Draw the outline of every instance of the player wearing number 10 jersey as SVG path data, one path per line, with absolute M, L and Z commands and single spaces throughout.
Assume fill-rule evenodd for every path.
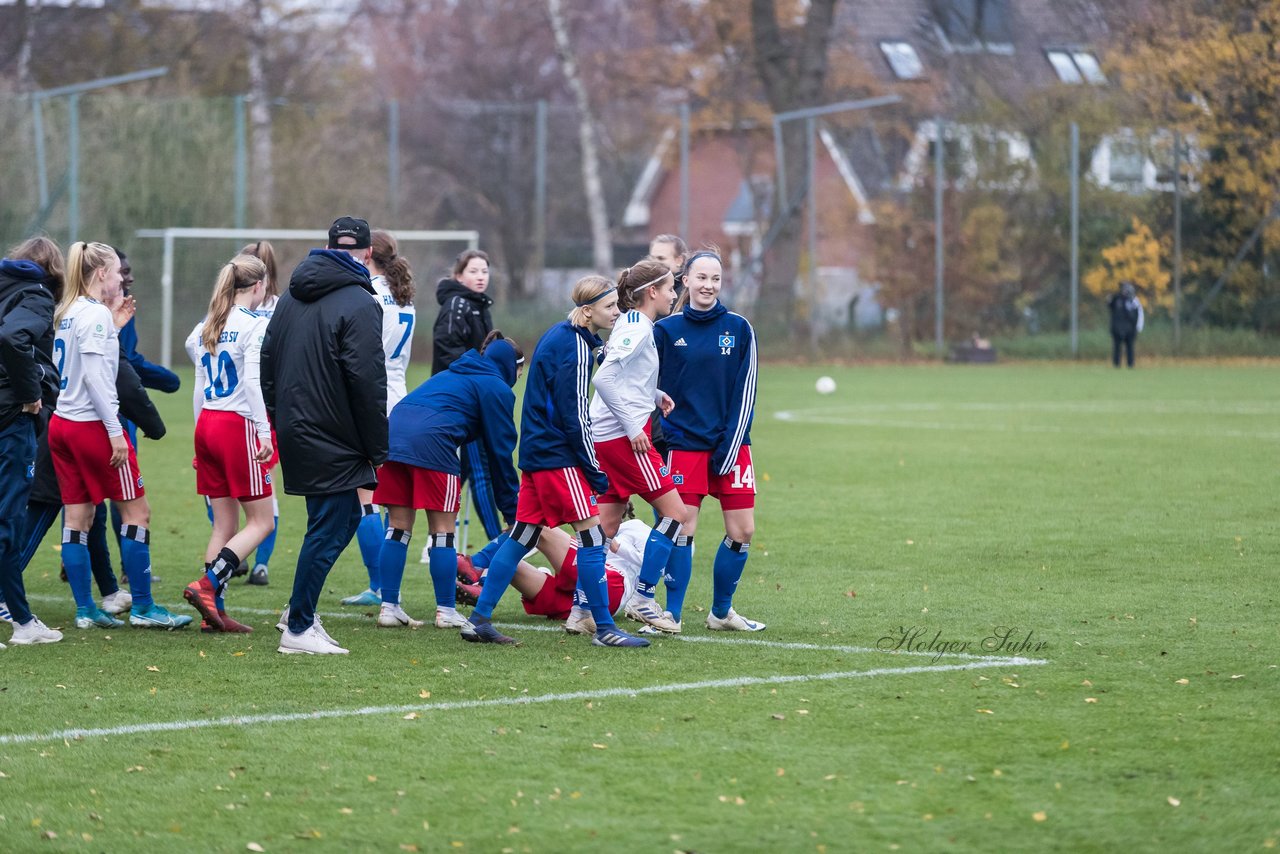
M 271 480 L 267 463 L 272 454 L 272 438 L 259 378 L 260 353 L 268 320 L 253 311 L 264 299 L 267 270 L 261 259 L 240 254 L 224 265 L 215 284 L 206 319 L 198 323 L 186 340 L 186 349 L 196 367 L 194 406 L 196 418 L 195 445 L 197 492 L 209 499 L 213 515 L 213 530 L 205 553 L 205 572 L 184 590 L 184 596 L 204 618 L 204 631 L 248 632 L 252 630 L 227 616 L 222 600 L 225 585 L 243 558 L 259 545 L 274 527 Z M 247 524 L 238 532 L 239 508 L 243 507 Z
M 684 310 L 657 322 L 653 334 L 659 357 L 659 385 L 675 400 L 675 408 L 661 417 L 669 455 L 666 463 L 689 512 L 666 572 L 668 610 L 677 622 L 692 570 L 692 544 L 702 499 L 709 494 L 720 500 L 726 532 L 713 563 L 713 604 L 706 626 L 714 630 L 760 631 L 764 624 L 743 618 L 732 609 L 733 594 L 744 570 L 754 526 L 755 481 L 749 441 L 756 392 L 757 358 L 754 330 L 744 317 L 729 311 L 718 299 L 723 271 L 719 256 L 709 251 L 693 253 L 685 267 Z

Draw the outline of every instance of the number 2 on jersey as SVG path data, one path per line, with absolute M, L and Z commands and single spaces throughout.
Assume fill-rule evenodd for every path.
M 210 381 L 203 389 L 205 400 L 211 400 L 215 397 L 224 398 L 233 393 L 238 383 L 238 376 L 232 358 L 228 352 L 224 351 L 217 356 L 217 372 L 215 376 L 212 363 L 213 355 L 207 352 L 203 354 L 201 361 L 206 374 Z
M 411 335 L 414 323 L 414 314 L 406 312 L 402 312 L 398 315 L 400 323 L 405 327 L 402 336 L 394 351 L 387 359 L 393 360 L 399 357 L 405 345 L 409 340 Z
M 54 349 L 57 361 L 57 369 L 60 379 L 60 389 L 65 390 L 68 384 L 68 380 L 64 372 L 66 356 L 66 345 L 64 341 L 60 339 L 55 339 L 54 345 Z

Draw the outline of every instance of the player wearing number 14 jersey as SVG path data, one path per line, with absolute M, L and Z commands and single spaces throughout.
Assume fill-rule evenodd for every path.
M 186 339 L 186 349 L 196 367 L 194 406 L 196 418 L 195 453 L 197 492 L 210 500 L 214 525 L 205 556 L 205 572 L 184 590 L 184 597 L 204 617 L 203 631 L 247 632 L 252 630 L 227 616 L 222 598 L 228 580 L 240 563 L 275 527 L 268 461 L 272 454 L 272 438 L 259 378 L 260 353 L 268 319 L 253 313 L 265 296 L 266 266 L 257 257 L 239 254 L 221 268 L 210 302 L 207 316 Z M 241 506 L 247 519 L 244 528 L 237 531 Z
M 709 494 L 719 499 L 724 516 L 726 534 L 713 562 L 713 604 L 706 626 L 714 630 L 760 631 L 765 624 L 740 617 L 732 608 L 733 596 L 744 569 L 754 528 L 755 481 L 750 446 L 750 433 L 756 393 L 757 357 L 754 330 L 745 318 L 730 311 L 718 300 L 723 272 L 719 256 L 703 250 L 692 255 L 685 267 L 684 309 L 658 322 L 653 333 L 659 357 L 659 384 L 677 404 L 661 420 L 669 452 L 667 463 L 688 514 L 666 570 L 667 606 L 677 623 L 692 570 L 692 547 L 701 501 Z

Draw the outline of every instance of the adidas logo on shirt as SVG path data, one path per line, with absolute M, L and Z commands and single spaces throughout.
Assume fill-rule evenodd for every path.
M 687 346 L 687 343 L 683 337 L 681 337 L 675 342 L 673 346 L 679 347 L 683 347 Z

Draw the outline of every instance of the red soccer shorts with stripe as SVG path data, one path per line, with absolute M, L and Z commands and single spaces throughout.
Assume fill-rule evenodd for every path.
M 418 510 L 453 513 L 458 513 L 460 501 L 460 477 L 456 475 L 423 468 L 400 462 L 388 460 L 378 471 L 378 484 L 374 492 L 373 499 L 378 505 L 406 507 Z
M 598 499 L 603 504 L 625 503 L 630 496 L 638 495 L 650 503 L 676 487 L 667 466 L 657 451 L 651 447 L 646 452 L 638 452 L 633 449 L 630 439 L 624 436 L 594 444 L 599 465 L 609 479 L 609 490 Z M 645 433 L 649 436 L 649 425 L 645 426 Z
M 116 469 L 111 466 L 111 443 L 102 421 L 73 421 L 60 417 L 55 413 L 49 423 L 49 446 L 64 505 L 97 504 L 104 500 L 127 501 L 144 496 L 143 480 L 137 464 L 136 452 L 126 433 L 124 437 L 129 446 L 126 462 Z
M 250 501 L 270 497 L 272 493 L 269 464 L 256 461 L 254 457 L 260 447 L 253 422 L 235 412 L 204 409 L 200 414 L 195 431 L 196 477 L 197 493 L 211 498 L 234 498 L 240 501 Z
M 573 596 L 577 581 L 576 549 L 570 549 L 569 556 L 575 559 L 566 559 L 559 573 L 553 576 L 548 575 L 541 589 L 533 599 L 521 599 L 526 614 L 541 615 L 553 620 L 564 620 L 568 618 L 573 604 Z M 606 567 L 606 579 L 608 591 L 610 613 L 616 613 L 621 606 L 622 597 L 625 590 L 625 582 L 622 574 Z
M 522 473 L 518 497 L 516 521 L 554 527 L 587 519 L 598 514 L 597 501 L 580 470 L 574 466 L 565 468 Z
M 712 470 L 711 461 L 712 451 L 671 450 L 668 455 L 667 462 L 675 487 L 685 505 L 699 508 L 703 498 L 709 495 L 719 500 L 723 510 L 754 508 L 756 491 L 754 470 L 749 445 L 740 448 L 734 464 L 727 475 L 719 475 Z

